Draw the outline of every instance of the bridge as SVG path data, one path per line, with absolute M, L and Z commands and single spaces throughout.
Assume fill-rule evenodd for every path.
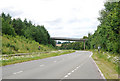
M 84 51 L 85 49 L 85 41 L 88 39 L 77 38 L 73 38 L 61 37 L 51 37 L 52 40 L 59 40 L 72 41 L 77 41 L 84 42 Z

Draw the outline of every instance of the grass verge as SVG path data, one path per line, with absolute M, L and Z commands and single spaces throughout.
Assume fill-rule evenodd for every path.
M 9 35 L 3 35 L 2 37 L 0 36 L 2 39 L 2 49 L 1 47 L 2 51 L 3 56 L 5 54 L 11 55 L 10 54 L 22 53 L 26 53 L 39 52 L 43 52 L 47 51 L 56 50 L 52 45 L 45 45 L 39 44 L 40 43 L 35 41 L 35 40 L 28 39 L 22 36 L 19 36 L 13 37 Z M 40 45 L 40 50 L 39 48 Z
M 61 50 L 59 51 L 52 51 L 47 53 L 39 54 L 26 55 L 22 56 L 18 56 L 6 57 L 2 57 L 2 61 L 1 59 L 2 63 L 2 66 L 8 65 L 12 64 L 19 63 L 27 61 L 36 60 L 45 58 L 50 57 L 57 56 L 70 53 L 74 52 L 76 51 L 70 50 Z
M 98 51 L 92 51 L 93 53 L 92 57 L 98 66 L 100 70 L 101 70 L 103 74 L 106 79 L 118 79 L 118 74 L 120 74 L 118 67 L 119 63 L 119 57 L 115 55 L 113 55 L 107 52 L 108 53 L 102 52 L 99 53 Z

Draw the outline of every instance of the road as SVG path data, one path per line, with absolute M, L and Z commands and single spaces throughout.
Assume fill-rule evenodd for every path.
M 97 67 L 92 59 L 91 54 L 91 52 L 85 51 L 77 51 L 73 53 L 72 53 L 59 56 L 52 57 L 38 60 L 31 61 L 20 63 L 4 66 L 2 67 L 3 73 L 3 77 L 1 78 L 6 79 L 62 79 L 60 80 L 67 79 L 103 79 L 103 78 L 100 73 Z

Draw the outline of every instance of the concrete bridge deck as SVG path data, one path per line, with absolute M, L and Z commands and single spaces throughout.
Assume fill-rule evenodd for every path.
M 73 41 L 82 41 L 80 42 L 85 41 L 88 39 L 77 38 L 73 38 L 61 37 L 51 37 L 52 40 L 60 40 Z

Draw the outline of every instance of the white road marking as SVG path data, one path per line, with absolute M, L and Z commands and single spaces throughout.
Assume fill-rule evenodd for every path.
M 65 78 L 69 76 L 67 75 L 66 75 Z
M 74 72 L 74 71 L 75 70 L 71 71 Z
M 91 55 L 90 54 L 89 59 L 93 54 L 92 52 Z
M 63 77 L 65 78 L 67 77 L 72 74 L 70 73 L 68 73 L 68 74 Z
M 93 59 L 92 59 L 95 64 L 97 68 L 100 73 L 100 74 L 103 78 L 104 80 L 105 78 L 103 74 L 97 65 Z M 106 80 L 105 79 L 105 81 L 106 81 Z
M 56 62 L 58 61 L 53 61 Z
M 74 72 L 84 64 L 83 62 L 82 64 L 78 66 L 73 70 L 63 77 L 66 78 Z
M 23 72 L 24 71 L 20 71 L 13 73 L 14 74 L 18 74 Z
M 73 69 L 76 70 L 78 69 Z
M 93 59 L 92 57 L 92 59 L 96 66 L 101 75 L 105 81 L 106 81 L 106 80 L 103 74 L 99 68 L 96 63 Z M 92 51 L 91 53 L 91 57 L 93 55 Z
M 76 67 L 76 68 L 66 75 L 63 77 L 65 78 L 72 74 L 73 72 L 79 68 L 80 67 Z
M 68 73 L 69 76 L 71 73 Z
M 40 65 L 41 67 L 45 65 Z

